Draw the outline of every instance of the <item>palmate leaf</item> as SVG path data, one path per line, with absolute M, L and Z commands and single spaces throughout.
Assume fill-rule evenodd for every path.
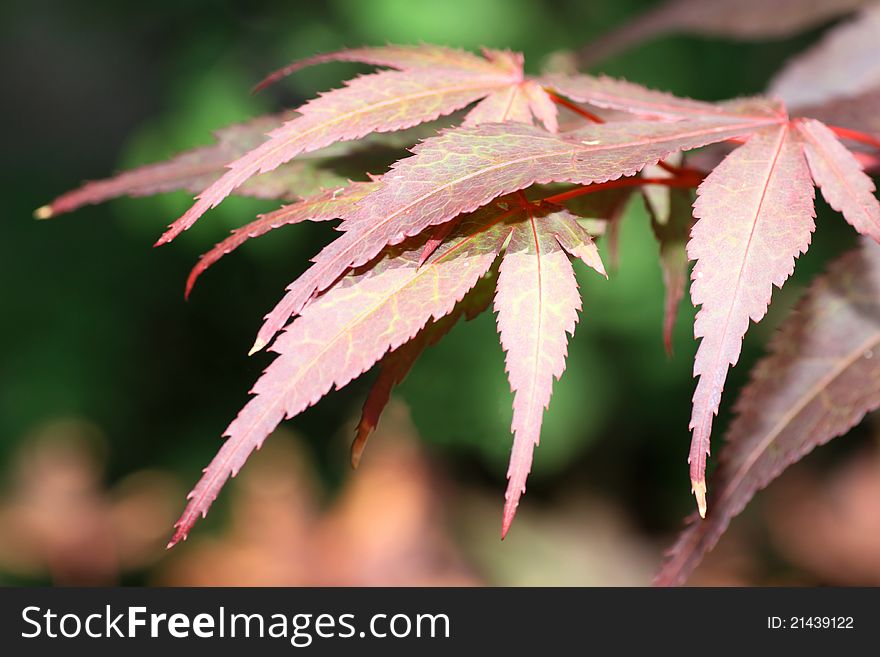
M 880 206 L 861 164 L 877 161 L 876 139 L 805 118 L 790 119 L 782 102 L 760 97 L 713 103 L 681 98 L 624 81 L 584 75 L 526 78 L 521 54 L 484 49 L 482 56 L 433 46 L 388 46 L 331 53 L 296 63 L 270 77 L 276 79 L 306 65 L 330 61 L 357 61 L 393 69 L 360 76 L 306 104 L 260 142 L 259 121 L 222 132 L 219 144 L 85 188 L 39 212 L 46 215 L 123 193 L 140 194 L 212 182 L 158 243 L 169 241 L 235 190 L 299 199 L 237 230 L 202 257 L 189 278 L 187 292 L 205 269 L 247 240 L 280 226 L 310 220 L 340 219 L 341 236 L 321 251 L 266 318 L 253 349 L 265 347 L 287 325 L 272 349 L 280 354 L 256 385 L 253 398 L 226 431 L 227 440 L 192 493 L 171 544 L 183 539 L 199 515 L 204 515 L 220 488 L 284 417 L 292 417 L 381 361 L 378 378 L 366 404 L 352 454 L 356 461 L 394 386 L 401 381 L 420 353 L 462 317 L 469 317 L 486 306 L 481 289 L 496 284 L 495 306 L 514 399 L 514 438 L 503 527 L 507 533 L 526 480 L 554 379 L 563 373 L 567 336 L 573 331 L 580 303 L 568 256 L 577 256 L 604 274 L 596 249 L 580 220 L 558 204 L 576 205 L 579 194 L 627 191 L 648 183 L 686 189 L 701 180 L 687 255 L 696 262 L 690 295 L 699 307 L 694 336 L 702 339 L 693 368 L 698 380 L 692 416 L 691 479 L 701 515 L 706 511 L 704 475 L 711 431 L 729 367 L 737 362 L 747 326 L 765 315 L 774 284 L 780 287 L 809 243 L 813 227 L 813 183 L 859 232 L 880 239 Z M 379 179 L 351 184 L 327 165 L 357 140 L 404 131 L 473 104 L 461 126 L 427 138 Z M 687 195 L 678 189 L 658 195 L 650 187 L 646 192 L 660 246 L 667 296 L 663 331 L 668 346 L 687 269 L 683 245 L 690 221 Z M 737 145 L 709 174 L 672 163 L 670 155 L 720 142 Z M 579 187 L 530 202 L 548 184 L 573 184 Z M 670 180 L 647 180 L 642 170 L 658 163 Z M 837 137 L 860 142 L 860 152 L 850 152 Z M 566 108 L 560 133 L 557 104 Z M 315 182 L 326 171 L 332 184 Z
M 880 32 L 880 4 L 867 8 L 855 18 L 832 29 L 815 45 L 802 54 L 792 59 L 771 81 L 768 93 L 782 99 L 791 107 L 819 103 L 835 97 L 859 94 L 880 85 L 880 44 L 877 39 Z
M 743 390 L 712 480 L 711 511 L 703 522 L 693 517 L 671 550 L 656 580 L 659 585 L 682 584 L 723 534 L 732 518 L 739 514 L 758 490 L 763 488 L 815 447 L 843 434 L 860 422 L 865 413 L 880 407 L 880 247 L 864 238 L 860 248 L 836 261 L 825 275 L 817 280 L 771 342 L 768 356 L 755 367 L 750 384 Z
M 299 116 L 271 132 L 267 141 L 228 165 L 228 171 L 218 180 L 199 194 L 196 203 L 162 235 L 157 244 L 166 243 L 194 224 L 203 213 L 215 206 L 252 176 L 270 171 L 298 156 L 336 142 L 357 139 L 373 132 L 395 131 L 429 121 L 450 113 L 482 98 L 487 98 L 464 120 L 469 124 L 525 119 L 535 116 L 551 131 L 557 128 L 555 108 L 542 85 L 571 86 L 572 90 L 598 106 L 626 110 L 651 116 L 682 115 L 694 117 L 745 115 L 743 110 L 683 99 L 649 90 L 634 84 L 605 78 L 597 79 L 579 76 L 571 80 L 557 78 L 532 81 L 524 77 L 522 56 L 508 51 L 483 50 L 486 67 L 477 70 L 471 66 L 413 67 L 365 75 L 346 82 L 345 87 L 328 92 L 300 107 Z M 345 57 L 354 60 L 372 49 L 320 56 L 315 62 Z M 386 48 L 372 59 L 360 60 L 389 64 L 394 58 Z M 778 114 L 766 110 L 759 118 L 779 118 Z M 417 46 L 407 49 L 410 62 Z M 461 55 L 470 62 L 472 57 Z
M 426 263 L 421 261 L 424 240 L 414 240 L 389 249 L 377 262 L 352 272 L 306 308 L 272 347 L 279 355 L 251 391 L 256 394 L 226 431 L 227 440 L 192 492 L 170 545 L 184 539 L 195 521 L 206 512 L 227 479 L 235 475 L 253 450 L 259 447 L 282 419 L 293 417 L 325 395 L 332 387 L 341 388 L 383 358 L 378 379 L 366 402 L 351 456 L 356 464 L 394 385 L 402 380 L 420 353 L 443 336 L 461 316 L 472 318 L 487 306 L 489 289 L 499 282 L 495 301 L 503 346 L 508 352 L 508 370 L 515 395 L 514 422 L 515 441 L 511 459 L 510 484 L 503 531 L 508 530 L 530 466 L 532 449 L 538 440 L 543 409 L 549 401 L 552 378 L 562 374 L 567 333 L 572 333 L 580 300 L 567 253 L 579 258 L 604 275 L 597 248 L 574 214 L 553 205 L 527 202 L 522 198 L 491 204 L 457 222 L 453 231 Z M 506 242 L 500 274 L 485 275 Z
M 512 429 L 514 440 L 507 477 L 509 481 L 502 525 L 502 538 L 506 535 L 512 522 L 531 467 L 534 449 L 539 443 L 543 414 L 550 401 L 553 379 L 560 377 L 565 367 L 568 336 L 573 334 L 581 301 L 574 274 L 566 251 L 580 258 L 604 276 L 605 272 L 593 241 L 573 215 L 564 210 L 541 216 L 530 209 L 526 220 L 515 226 L 501 262 L 495 304 L 501 343 L 507 353 L 506 368 L 514 397 Z
M 227 439 L 188 498 L 189 502 L 177 524 L 170 546 L 183 539 L 200 515 L 204 516 L 227 479 L 236 474 L 246 460 L 285 417 L 291 418 L 315 403 L 334 387 L 341 388 L 375 364 L 385 353 L 410 341 L 430 320 L 437 320 L 452 312 L 456 304 L 491 267 L 521 209 L 506 210 L 494 204 L 463 219 L 435 255 L 419 267 L 423 239 L 391 249 L 369 266 L 354 271 L 305 309 L 272 347 L 279 355 L 253 387 L 254 396 L 224 432 Z
M 702 339 L 695 358 L 694 375 L 700 377 L 693 399 L 693 411 L 690 424 L 693 434 L 689 459 L 692 488 L 702 517 L 706 512 L 705 471 L 713 419 L 717 412 L 728 369 L 738 361 L 742 342 L 750 320 L 757 322 L 766 314 L 773 285 L 780 287 L 792 272 L 795 258 L 807 250 L 814 227 L 813 188 L 801 141 L 787 124 L 757 133 L 725 159 L 698 188 L 694 211 L 697 220 L 687 247 L 689 259 L 698 261 L 692 273 L 691 295 L 694 305 L 702 305 L 694 323 L 694 336 Z
M 798 119 L 754 134 L 745 145 L 730 153 L 700 185 L 694 209 L 695 224 L 687 247 L 689 259 L 698 261 L 692 273 L 691 297 L 695 306 L 702 305 L 694 326 L 695 338 L 702 338 L 695 360 L 694 375 L 700 377 L 694 395 L 690 427 L 693 433 L 689 459 L 692 488 L 702 517 L 706 512 L 705 472 L 713 419 L 717 413 L 728 369 L 737 362 L 749 320 L 759 322 L 766 312 L 773 286 L 781 287 L 793 270 L 795 258 L 807 250 L 814 227 L 813 180 L 822 190 L 825 197 L 860 233 L 877 238 L 880 234 L 880 203 L 874 195 L 874 184 L 864 173 L 855 157 L 841 145 L 831 130 L 816 120 Z
M 380 187 L 360 202 L 354 212 L 345 217 L 339 229 L 346 231 L 313 259 L 314 265 L 289 287 L 286 295 L 269 314 L 257 337 L 255 349 L 263 348 L 291 317 L 304 307 L 315 293 L 327 288 L 347 270 L 366 263 L 389 244 L 394 244 L 478 207 L 503 194 L 523 189 L 535 183 L 566 182 L 589 184 L 629 176 L 675 152 L 743 135 L 779 121 L 778 117 L 726 115 L 673 122 L 635 121 L 594 125 L 560 136 L 521 123 L 491 124 L 448 131 L 415 147 L 413 156 L 398 162 L 381 179 Z

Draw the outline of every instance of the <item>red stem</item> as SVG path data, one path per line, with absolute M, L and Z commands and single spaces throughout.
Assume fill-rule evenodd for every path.
M 596 183 L 577 188 L 541 199 L 544 201 L 557 204 L 575 197 L 607 189 L 638 186 L 648 184 L 653 184 L 679 188 L 688 188 L 697 186 L 702 180 L 702 176 L 693 175 L 668 178 L 657 178 L 627 177 L 601 183 Z
M 584 109 L 562 97 L 549 90 L 545 89 L 545 90 L 553 101 L 554 102 L 595 123 L 600 124 L 605 123 L 604 119 Z
M 681 167 L 669 164 L 661 160 L 657 165 L 674 176 L 679 177 L 699 177 L 701 180 L 705 177 L 706 173 L 698 169 L 691 167 Z
M 880 138 L 874 136 L 863 132 L 838 126 L 830 125 L 828 127 L 840 138 L 858 142 L 870 145 L 876 148 L 880 148 Z

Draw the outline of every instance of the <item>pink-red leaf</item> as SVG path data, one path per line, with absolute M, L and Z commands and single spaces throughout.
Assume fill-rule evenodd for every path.
M 182 540 L 199 517 L 204 515 L 226 481 L 237 473 L 253 450 L 257 448 L 283 419 L 295 416 L 316 402 L 334 387 L 341 388 L 373 365 L 387 352 L 409 341 L 430 321 L 444 317 L 490 268 L 511 229 L 504 220 L 514 213 L 499 214 L 498 207 L 489 207 L 464 220 L 431 260 L 420 267 L 418 263 L 422 247 L 421 241 L 391 249 L 374 264 L 351 273 L 307 308 L 276 342 L 272 349 L 280 354 L 253 387 L 253 397 L 226 430 L 227 439 L 189 496 L 189 503 L 178 522 L 170 546 Z
M 864 239 L 860 249 L 834 262 L 828 273 L 816 282 L 770 344 L 768 356 L 754 369 L 751 382 L 743 391 L 712 481 L 711 510 L 704 522 L 692 520 L 669 553 L 656 581 L 660 585 L 682 584 L 709 550 L 713 548 L 734 516 L 738 515 L 754 495 L 815 447 L 845 433 L 867 413 L 880 406 L 880 247 Z
M 842 145 L 832 131 L 819 121 L 807 119 L 797 122 L 798 130 L 804 141 L 806 156 L 813 179 L 830 206 L 843 214 L 844 218 L 862 234 L 867 235 L 880 243 L 880 203 L 874 194 L 875 186 L 871 178 L 864 173 L 860 164 L 853 154 Z
M 250 239 L 255 238 L 281 226 L 299 223 L 305 221 L 321 221 L 335 219 L 351 209 L 354 204 L 375 189 L 376 183 L 353 182 L 347 186 L 325 191 L 315 196 L 306 198 L 269 213 L 259 215 L 257 219 L 243 227 L 233 230 L 230 236 L 217 244 L 212 249 L 201 256 L 198 263 L 191 271 L 187 280 L 185 294 L 188 298 L 198 277 L 221 258 L 230 253 Z
M 573 334 L 581 302 L 574 273 L 565 250 L 579 251 L 592 250 L 587 259 L 605 275 L 589 235 L 583 241 L 574 235 L 586 235 L 574 216 L 564 210 L 545 216 L 537 216 L 532 211 L 527 220 L 515 226 L 501 263 L 495 303 L 502 346 L 506 352 L 506 369 L 514 396 L 512 430 L 514 434 L 502 526 L 502 538 L 506 535 L 512 522 L 531 467 L 534 447 L 538 446 L 543 415 L 550 401 L 553 379 L 558 379 L 564 370 L 568 336 Z
M 691 297 L 694 305 L 702 305 L 694 324 L 695 338 L 702 338 L 694 363 L 694 376 L 700 377 L 693 398 L 693 411 L 690 424 L 693 434 L 689 460 L 692 486 L 701 516 L 706 512 L 705 471 L 713 419 L 717 413 L 728 369 L 738 361 L 744 336 L 750 320 L 758 323 L 766 312 L 774 285 L 780 288 L 793 271 L 795 257 L 807 251 L 814 228 L 813 187 L 800 140 L 786 124 L 757 133 L 725 159 L 699 186 L 694 209 L 695 224 L 687 250 L 689 258 L 698 261 L 692 273 Z
M 589 126 L 562 136 L 520 123 L 484 125 L 448 131 L 415 147 L 414 156 L 398 162 L 381 180 L 381 188 L 361 201 L 356 210 L 339 227 L 346 232 L 317 255 L 311 268 L 288 288 L 287 294 L 271 313 L 258 334 L 256 349 L 268 344 L 276 332 L 316 294 L 327 287 L 352 266 L 359 266 L 371 260 L 381 249 L 483 205 L 498 196 L 539 183 L 557 182 L 596 183 L 631 175 L 673 153 L 748 133 L 778 120 L 722 117 L 674 122 L 633 121 Z

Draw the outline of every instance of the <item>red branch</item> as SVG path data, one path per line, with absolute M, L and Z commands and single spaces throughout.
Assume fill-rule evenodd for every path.
M 545 90 L 551 98 L 553 102 L 564 107 L 581 116 L 595 123 L 600 124 L 605 123 L 604 119 L 573 103 L 549 90 L 545 89 Z
M 703 179 L 703 175 L 691 174 L 669 178 L 658 178 L 628 177 L 584 186 L 544 198 L 543 201 L 557 204 L 575 197 L 607 189 L 638 186 L 649 184 L 663 185 L 668 187 L 683 188 L 696 187 Z
M 838 126 L 831 125 L 827 126 L 840 138 L 867 144 L 876 148 L 880 148 L 880 138 L 866 133 Z

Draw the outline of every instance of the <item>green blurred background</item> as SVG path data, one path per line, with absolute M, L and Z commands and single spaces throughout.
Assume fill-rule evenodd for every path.
M 557 385 L 518 522 L 504 543 L 497 541 L 510 438 L 511 399 L 491 313 L 458 328 L 417 365 L 364 458 L 390 469 L 373 477 L 349 470 L 346 451 L 369 375 L 285 425 L 274 461 L 300 464 L 265 476 L 277 486 L 253 502 L 270 524 L 284 524 L 288 506 L 269 514 L 264 503 L 310 481 L 308 522 L 285 538 L 266 538 L 259 548 L 249 543 L 259 531 L 241 519 L 250 484 L 235 481 L 186 545 L 166 555 L 162 540 L 186 490 L 220 445 L 219 436 L 269 359 L 245 356 L 263 314 L 332 234 L 328 226 L 296 226 L 248 244 L 205 276 L 189 302 L 183 302 L 183 281 L 198 255 L 229 231 L 277 203 L 231 198 L 171 246 L 150 248 L 160 231 L 189 205 L 187 193 L 115 201 L 43 223 L 31 220 L 32 210 L 81 182 L 210 142 L 211 131 L 238 120 L 297 104 L 365 67 L 335 63 L 303 71 L 256 97 L 248 93 L 255 80 L 293 59 L 346 46 L 431 42 L 467 48 L 504 47 L 525 52 L 528 71 L 537 72 L 552 51 L 576 48 L 653 3 L 636 0 L 543 2 L 539 0 L 337 0 L 321 3 L 250 1 L 54 2 L 7 0 L 0 10 L 3 111 L 3 235 L 0 248 L 0 583 L 309 583 L 282 566 L 317 550 L 311 539 L 320 523 L 365 523 L 326 542 L 388 539 L 373 565 L 328 565 L 323 583 L 647 583 L 664 546 L 691 508 L 686 465 L 693 342 L 689 302 L 681 310 L 672 360 L 665 355 L 661 338 L 662 284 L 649 222 L 639 202 L 632 203 L 623 223 L 619 267 L 606 282 L 579 269 L 585 305 L 563 379 Z M 818 30 L 785 40 L 746 44 L 692 37 L 664 37 L 607 61 L 597 70 L 705 100 L 760 92 L 779 65 L 814 39 Z M 749 331 L 741 363 L 732 374 L 715 438 L 720 439 L 734 395 L 779 319 L 829 258 L 855 242 L 850 230 L 822 205 L 813 247 L 763 323 Z M 734 568 L 706 582 L 834 582 L 788 554 L 771 533 L 773 505 L 760 500 L 728 541 L 753 561 L 744 574 Z M 52 529 L 55 506 L 87 515 L 113 548 L 106 564 L 89 564 L 95 536 L 69 537 Z M 807 460 L 808 476 L 823 480 L 838 461 L 855 458 L 875 444 L 869 427 Z M 430 497 L 412 526 L 433 526 L 436 535 L 395 539 L 392 520 L 413 494 Z M 443 563 L 431 577 L 401 577 L 407 567 L 377 564 L 406 544 L 406 564 Z M 282 569 L 257 578 L 243 564 L 268 562 L 271 551 Z M 338 510 L 357 497 L 360 516 L 357 521 Z M 124 545 L 142 524 L 140 552 Z M 188 578 L 192 563 L 203 564 L 201 579 Z M 400 483 L 422 472 L 414 491 Z M 246 544 L 252 561 L 234 561 Z M 198 557 L 212 545 L 217 562 Z

